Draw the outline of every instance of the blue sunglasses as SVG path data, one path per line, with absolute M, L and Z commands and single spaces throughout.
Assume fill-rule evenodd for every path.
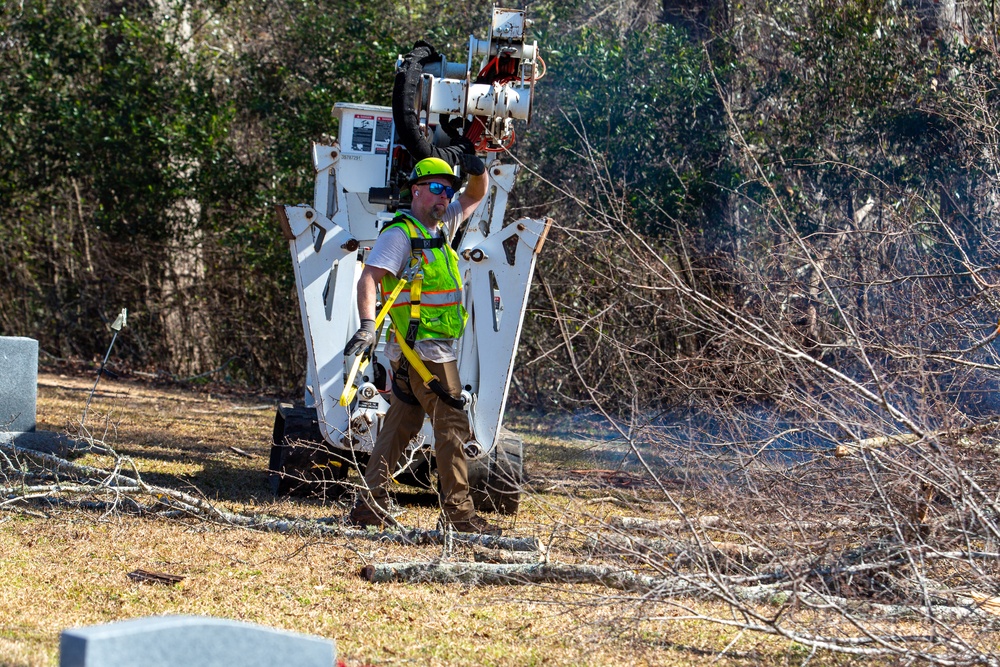
M 427 184 L 428 189 L 432 195 L 439 195 L 443 193 L 450 199 L 454 196 L 455 192 L 454 188 L 437 182 L 432 182 Z

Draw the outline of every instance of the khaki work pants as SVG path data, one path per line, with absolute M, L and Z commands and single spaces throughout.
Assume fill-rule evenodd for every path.
M 465 411 L 449 406 L 432 390 L 424 385 L 415 369 L 409 368 L 410 383 L 396 375 L 399 363 L 392 363 L 393 383 L 403 394 L 415 398 L 420 404 L 410 405 L 393 394 L 365 474 L 365 481 L 372 499 L 383 508 L 388 508 L 388 483 L 403 453 L 413 437 L 418 434 L 423 424 L 425 414 L 430 415 L 435 441 L 435 453 L 443 510 L 448 519 L 455 521 L 467 520 L 476 513 L 469 492 L 467 461 L 462 445 L 471 437 L 471 430 Z M 460 396 L 462 388 L 456 361 L 441 363 L 426 361 L 426 365 L 431 374 L 437 376 L 444 390 L 454 397 Z

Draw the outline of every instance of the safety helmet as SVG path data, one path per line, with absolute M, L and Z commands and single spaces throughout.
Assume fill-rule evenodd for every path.
M 423 178 L 438 176 L 446 177 L 452 180 L 453 187 L 457 189 L 461 183 L 461 179 L 455 176 L 453 168 L 445 161 L 439 158 L 433 157 L 428 157 L 417 162 L 409 177 L 409 185 L 413 185 Z

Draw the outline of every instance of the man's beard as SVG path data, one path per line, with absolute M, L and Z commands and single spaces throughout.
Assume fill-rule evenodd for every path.
M 442 221 L 444 216 L 447 209 L 447 206 L 443 204 L 434 204 L 429 213 L 430 217 L 435 221 L 438 222 Z

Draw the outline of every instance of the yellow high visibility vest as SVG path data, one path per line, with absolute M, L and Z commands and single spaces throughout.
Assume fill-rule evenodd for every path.
M 410 268 L 417 266 L 416 275 L 403 289 L 390 309 L 389 314 L 398 336 L 408 339 L 412 321 L 418 323 L 411 344 L 419 340 L 460 338 L 469 316 L 462 302 L 462 282 L 458 264 L 458 256 L 441 235 L 434 236 L 417 220 L 408 214 L 400 213 L 381 233 L 393 227 L 400 227 L 406 231 L 411 241 L 411 253 Z M 381 282 L 383 295 L 390 294 L 399 281 L 391 273 L 386 273 Z

